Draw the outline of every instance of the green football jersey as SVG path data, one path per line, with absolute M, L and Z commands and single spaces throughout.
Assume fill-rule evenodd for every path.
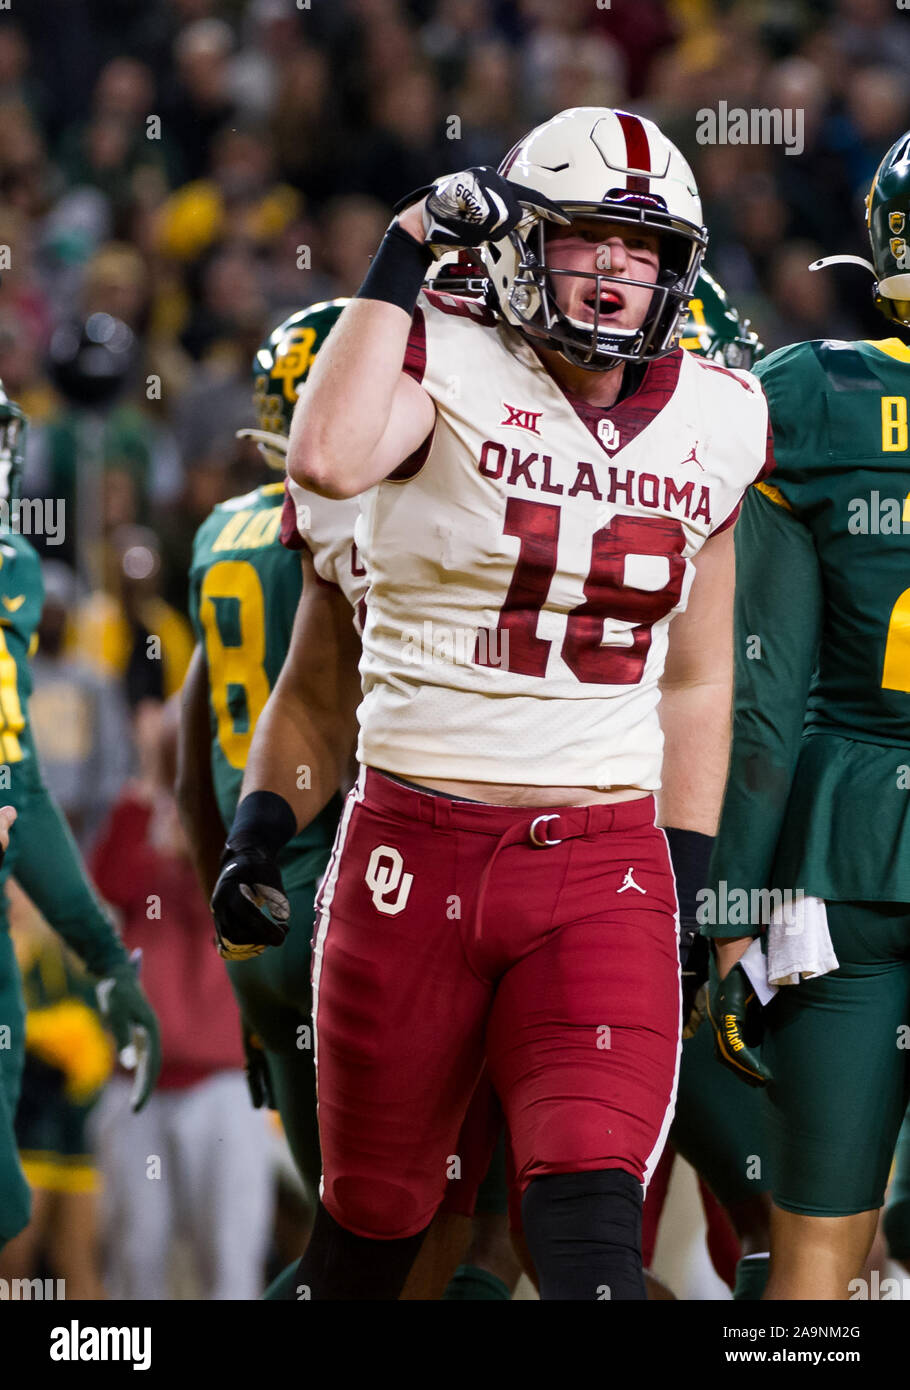
M 876 743 L 910 743 L 910 454 L 908 450 L 908 399 L 910 395 L 910 350 L 894 338 L 880 343 L 815 341 L 779 350 L 754 367 L 770 404 L 776 466 L 770 482 L 793 512 L 809 527 L 818 553 L 825 595 L 825 626 L 807 710 L 807 731 L 825 731 Z
M 910 901 L 910 453 L 908 449 L 910 350 L 896 338 L 877 342 L 810 341 L 776 351 L 754 367 L 769 401 L 776 467 L 770 478 L 749 490 L 735 534 L 737 562 L 735 657 L 736 691 L 731 769 L 712 864 L 711 879 L 744 888 L 786 887 L 833 900 Z M 720 925 L 707 934 L 731 934 Z
M 27 709 L 32 686 L 29 658 L 37 644 L 37 629 L 44 601 L 44 591 L 40 559 L 34 548 L 22 535 L 3 529 L 0 533 L 0 761 L 5 775 L 0 783 L 0 804 L 12 804 L 21 810 L 22 800 L 39 775 L 33 749 L 27 734 Z
M 211 763 L 215 794 L 226 831 L 233 821 L 255 725 L 278 676 L 288 647 L 302 586 L 300 556 L 282 546 L 279 538 L 284 487 L 280 481 L 217 505 L 195 534 L 190 574 L 190 617 L 207 661 L 212 734 Z M 311 879 L 322 868 L 326 849 L 332 843 L 342 804 L 337 797 L 284 849 L 279 859 L 288 890 Z
M 127 960 L 125 951 L 88 881 L 76 846 L 65 820 L 44 785 L 29 725 L 28 702 L 32 687 L 29 659 L 37 643 L 37 629 L 43 604 L 44 590 L 39 555 L 22 535 L 0 528 L 0 804 L 15 806 L 19 814 L 10 833 L 10 845 L 0 868 L 0 884 L 12 875 L 48 921 L 93 973 L 102 977 Z M 5 896 L 0 892 L 0 930 L 7 926 Z

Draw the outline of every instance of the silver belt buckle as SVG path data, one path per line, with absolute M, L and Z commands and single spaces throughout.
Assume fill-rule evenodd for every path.
M 546 829 L 543 833 L 542 839 L 538 832 L 538 827 L 545 823 L 560 819 L 559 814 L 547 814 L 539 816 L 532 822 L 529 833 L 532 843 L 539 847 L 548 847 L 562 843 L 562 839 L 549 839 Z

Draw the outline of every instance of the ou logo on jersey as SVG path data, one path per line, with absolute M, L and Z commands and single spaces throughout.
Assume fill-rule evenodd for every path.
M 608 451 L 616 451 L 620 445 L 620 432 L 612 420 L 604 418 L 599 421 L 597 427 L 597 437 L 604 448 Z
M 413 873 L 403 873 L 403 860 L 399 850 L 381 844 L 372 851 L 365 875 L 365 882 L 371 890 L 374 905 L 379 912 L 388 915 L 396 915 L 405 909 L 413 881 Z M 392 901 L 388 901 L 388 897 L 397 890 L 397 897 Z

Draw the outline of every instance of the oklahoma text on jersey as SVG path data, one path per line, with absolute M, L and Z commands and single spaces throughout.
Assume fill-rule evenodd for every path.
M 677 350 L 649 365 L 639 389 L 609 409 L 592 406 L 562 390 L 527 342 L 475 302 L 428 290 L 418 301 L 404 367 L 435 400 L 436 427 L 416 455 L 363 497 L 355 535 L 371 577 L 362 669 L 364 680 L 359 757 L 363 763 L 399 774 L 531 785 L 659 788 L 662 745 L 657 709 L 670 617 L 685 608 L 694 574 L 692 559 L 709 536 L 734 522 L 744 489 L 771 469 L 767 404 L 755 379 Z M 417 670 L 402 635 L 425 619 L 446 630 L 471 630 L 477 646 L 474 662 L 436 660 Z M 507 633 L 507 662 L 490 663 L 483 653 L 504 648 L 490 638 Z

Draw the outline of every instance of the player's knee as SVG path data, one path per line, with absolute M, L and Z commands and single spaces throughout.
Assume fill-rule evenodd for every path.
M 596 1164 L 603 1161 L 605 1131 L 610 1133 L 614 1153 L 623 1155 L 630 1165 L 639 1167 L 636 1178 L 640 1181 L 644 1171 L 644 1158 L 637 1150 L 636 1136 L 620 1111 L 585 1101 L 578 1103 L 562 1101 L 550 1105 L 536 1124 L 533 1136 L 533 1150 L 536 1168 L 556 1172 L 576 1166 L 576 1171 L 588 1167 L 594 1172 Z M 596 1171 L 621 1171 L 615 1169 Z
M 540 1278 L 541 1298 L 561 1300 L 640 1299 L 646 1298 L 641 1257 L 641 1216 L 643 1195 L 641 1184 L 631 1173 L 618 1169 L 545 1175 L 532 1180 L 523 1196 L 522 1215 L 527 1241 Z
M 438 1193 L 435 1199 L 417 1185 L 410 1187 L 394 1182 L 383 1181 L 371 1176 L 362 1178 L 339 1178 L 330 1185 L 326 1183 L 324 1202 L 337 1222 L 349 1230 L 380 1240 L 401 1239 L 422 1230 L 429 1225 L 439 1204 Z

